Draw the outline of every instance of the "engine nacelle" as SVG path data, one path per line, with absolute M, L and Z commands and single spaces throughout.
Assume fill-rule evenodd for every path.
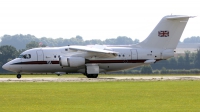
M 60 66 L 65 67 L 76 67 L 81 66 L 85 64 L 85 58 L 79 57 L 60 57 L 59 60 Z

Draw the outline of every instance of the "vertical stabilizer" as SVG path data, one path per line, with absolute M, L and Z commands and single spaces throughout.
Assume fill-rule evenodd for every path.
M 137 45 L 143 48 L 151 48 L 168 49 L 175 49 L 178 43 L 186 25 L 190 16 L 174 15 L 169 15 L 171 16 L 166 16 L 161 19 L 161 20 L 150 34 L 145 40 Z

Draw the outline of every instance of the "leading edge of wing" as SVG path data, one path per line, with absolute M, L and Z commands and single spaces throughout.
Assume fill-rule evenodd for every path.
M 90 48 L 86 46 L 70 46 L 69 49 L 71 50 L 82 51 L 92 53 L 94 53 L 103 54 L 99 57 L 103 57 L 101 56 L 105 57 L 114 57 L 118 55 L 118 52 L 111 51 L 107 50 L 94 48 Z M 104 56 L 103 55 L 104 53 Z

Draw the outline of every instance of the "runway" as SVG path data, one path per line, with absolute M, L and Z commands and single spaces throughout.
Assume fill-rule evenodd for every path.
M 200 80 L 200 76 L 128 76 L 126 77 L 120 76 L 118 77 L 108 77 L 92 78 L 61 78 L 63 77 L 54 78 L 48 77 L 47 79 L 46 77 L 42 78 L 43 77 L 39 78 L 23 78 L 19 79 L 15 78 L 0 78 L 0 82 L 98 82 L 115 81 L 157 81 L 174 80 Z

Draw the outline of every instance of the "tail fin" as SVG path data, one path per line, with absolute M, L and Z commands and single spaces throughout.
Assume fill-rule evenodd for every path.
M 145 40 L 138 44 L 138 46 L 140 46 L 144 48 L 151 48 L 168 49 L 175 49 L 177 45 L 185 27 L 190 17 L 190 16 L 172 15 L 168 16 L 166 16 L 161 19 L 161 20 L 150 34 Z

